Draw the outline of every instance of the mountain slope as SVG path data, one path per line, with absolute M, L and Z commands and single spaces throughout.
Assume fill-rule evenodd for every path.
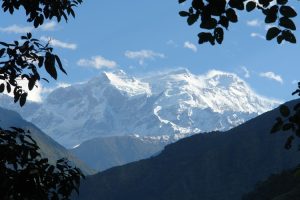
M 208 134 L 200 134 L 185 138 L 173 144 L 166 146 L 162 153 L 155 157 L 132 163 L 123 166 L 110 169 L 92 176 L 88 177 L 81 187 L 79 199 L 95 199 L 118 200 L 124 199 L 139 200 L 141 199 L 146 200 L 200 200 L 240 200 L 242 195 L 252 190 L 257 182 L 264 180 L 272 173 L 277 173 L 285 169 L 295 167 L 300 161 L 299 153 L 296 149 L 288 151 L 284 149 L 284 145 L 286 138 L 286 134 L 280 134 L 270 135 L 269 133 L 276 117 L 280 115 L 277 109 L 261 115 L 243 124 L 224 133 L 216 132 Z M 288 104 L 295 104 L 295 102 L 291 102 Z
M 143 137 L 133 136 L 114 136 L 110 137 L 105 137 L 95 138 L 84 142 L 75 148 L 70 149 L 71 152 L 94 169 L 98 171 L 102 171 L 109 168 L 126 164 L 135 161 L 147 158 L 161 151 L 168 141 L 163 140 L 156 138 Z
M 265 181 L 258 184 L 255 188 L 255 190 L 244 196 L 242 200 L 263 200 L 267 199 L 278 200 L 295 200 L 300 199 L 300 185 L 299 166 L 295 169 L 281 172 L 280 174 L 272 175 Z
M 96 137 L 138 134 L 144 136 L 169 135 L 171 140 L 178 139 L 200 132 L 207 132 L 215 130 L 227 130 L 240 124 L 278 105 L 278 101 L 267 99 L 256 94 L 244 81 L 234 74 L 213 70 L 204 75 L 197 76 L 184 69 L 144 78 L 137 78 L 129 76 L 122 71 L 112 72 L 105 72 L 101 75 L 85 83 L 79 84 L 64 88 L 59 88 L 50 93 L 42 104 L 28 105 L 32 107 L 21 113 L 24 118 L 32 122 L 60 143 L 70 148 L 82 142 Z
M 40 151 L 41 155 L 49 159 L 50 162 L 54 163 L 59 159 L 65 157 L 67 158 L 83 171 L 83 173 L 87 174 L 91 174 L 96 173 L 92 170 L 85 164 L 74 156 L 67 150 L 52 139 L 35 126 L 21 118 L 21 116 L 17 113 L 0 107 L 0 127 L 3 128 L 7 129 L 11 127 L 16 127 L 21 128 L 25 130 L 30 130 L 32 136 L 38 144 L 39 148 L 40 146 Z

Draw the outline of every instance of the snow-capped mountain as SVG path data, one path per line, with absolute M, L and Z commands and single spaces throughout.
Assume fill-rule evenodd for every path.
M 273 108 L 281 102 L 262 97 L 257 94 L 240 78 L 235 74 L 213 70 L 204 75 L 192 75 L 188 70 L 182 69 L 150 77 L 138 78 L 128 76 L 124 71 L 110 72 L 105 72 L 101 75 L 85 83 L 73 85 L 65 88 L 59 88 L 50 93 L 43 103 L 37 106 L 30 106 L 35 109 L 28 109 L 22 113 L 25 118 L 38 126 L 56 140 L 67 147 L 71 147 L 89 139 L 101 136 L 126 135 L 158 136 L 167 140 L 178 139 L 194 133 L 216 130 L 227 130 L 240 124 L 247 120 Z

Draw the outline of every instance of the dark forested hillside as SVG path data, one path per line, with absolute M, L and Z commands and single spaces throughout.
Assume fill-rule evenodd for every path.
M 300 161 L 299 153 L 295 148 L 288 151 L 284 149 L 284 145 L 286 138 L 286 134 L 278 133 L 271 136 L 270 131 L 276 117 L 280 115 L 277 108 L 245 123 L 227 132 L 218 132 L 207 134 L 199 134 L 181 140 L 173 144 L 166 146 L 162 153 L 155 157 L 132 163 L 120 167 L 116 167 L 89 177 L 83 183 L 80 192 L 79 199 L 89 199 L 122 200 L 126 199 L 135 200 L 200 200 L 240 200 L 243 195 L 253 190 L 257 182 L 265 180 L 273 173 L 278 173 L 285 169 L 294 168 Z M 297 103 L 295 101 L 287 103 L 290 105 Z
M 274 174 L 270 176 L 267 180 L 258 184 L 257 185 L 254 191 L 244 196 L 242 200 L 264 200 L 268 199 L 277 200 L 296 200 L 300 199 L 300 176 L 299 172 L 300 166 L 297 167 L 297 168 L 293 170 L 285 171 L 279 174 Z

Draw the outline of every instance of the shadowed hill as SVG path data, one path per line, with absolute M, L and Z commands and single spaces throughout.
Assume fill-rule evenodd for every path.
M 84 174 L 91 174 L 96 173 L 92 170 L 85 164 L 74 156 L 67 150 L 62 146 L 45 134 L 33 124 L 26 121 L 17 113 L 0 107 L 0 127 L 3 128 L 7 129 L 11 127 L 16 127 L 21 128 L 25 130 L 30 130 L 32 136 L 38 144 L 40 148 L 40 152 L 42 156 L 48 158 L 51 163 L 55 163 L 58 159 L 65 157 L 67 158 L 83 171 Z
M 254 191 L 244 196 L 242 200 L 264 200 L 268 199 L 277 200 L 295 200 L 300 199 L 300 178 L 299 171 L 300 167 L 299 165 L 296 169 L 282 172 L 282 173 L 274 175 L 274 174 L 270 176 L 267 180 L 258 184 L 257 185 Z
M 158 156 L 111 169 L 87 178 L 81 187 L 79 199 L 95 199 L 118 200 L 128 199 L 133 200 L 200 200 L 240 200 L 242 195 L 252 190 L 257 182 L 264 180 L 271 174 L 281 172 L 282 170 L 294 167 L 300 162 L 299 152 L 294 149 L 288 151 L 284 149 L 284 145 L 287 135 L 280 133 L 274 135 L 270 135 L 270 130 L 276 119 L 280 115 L 277 108 L 245 123 L 227 132 L 218 132 L 207 134 L 200 134 L 189 137 L 167 146 Z M 289 105 L 297 103 L 289 101 Z
M 131 162 L 147 158 L 161 151 L 168 141 L 161 140 L 142 137 L 128 136 L 115 136 L 111 137 L 105 137 L 95 138 L 84 142 L 74 149 L 70 149 L 71 152 L 94 169 L 98 171 L 102 171 L 111 168 L 111 167 L 123 165 Z

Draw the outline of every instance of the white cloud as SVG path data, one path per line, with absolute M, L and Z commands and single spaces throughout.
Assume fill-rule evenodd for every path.
M 274 73 L 274 72 L 268 71 L 270 72 L 264 72 L 259 74 L 260 76 L 268 79 L 276 81 L 282 84 L 283 84 L 283 80 L 281 76 Z
M 265 36 L 262 35 L 258 33 L 253 32 L 253 34 L 252 32 L 250 36 L 254 38 L 257 37 L 257 38 L 264 39 L 265 41 Z
M 187 40 L 184 44 L 184 48 L 186 48 L 190 49 L 195 52 L 197 52 L 197 48 L 196 45 L 195 45 L 192 43 L 188 41 Z
M 246 78 L 250 78 L 250 71 L 244 66 L 242 66 L 241 69 L 242 69 L 244 73 L 244 77 Z
M 57 84 L 57 88 L 66 88 L 72 85 L 69 83 L 60 82 Z
M 130 59 L 136 59 L 138 60 L 140 65 L 142 65 L 144 64 L 144 60 L 149 59 L 155 60 L 153 59 L 158 58 L 165 58 L 165 55 L 160 53 L 155 52 L 151 50 L 142 50 L 138 51 L 127 51 L 125 52 L 125 56 Z
M 40 82 L 36 82 L 36 87 L 35 85 L 31 91 L 28 88 L 28 80 L 26 79 L 17 79 L 18 85 L 20 85 L 24 91 L 25 90 L 28 94 L 27 99 L 28 100 L 36 102 L 41 102 L 42 100 L 42 94 L 43 88 Z M 5 92 L 7 91 L 5 89 L 4 94 L 5 94 L 9 96 L 13 97 L 13 92 L 9 93 Z M 15 90 L 13 86 L 11 91 Z M 3 83 L 2 79 L 0 82 L 1 83 Z
M 106 68 L 115 68 L 117 65 L 118 64 L 114 61 L 106 59 L 104 57 L 97 55 L 99 56 L 94 56 L 89 59 L 82 59 L 78 60 L 77 65 L 82 66 L 88 67 L 92 67 L 97 69 Z
M 42 102 L 42 98 L 43 88 L 40 82 L 36 82 L 36 86 L 32 89 L 34 90 L 29 91 L 28 86 L 28 82 L 27 80 L 24 80 L 20 81 L 20 84 L 24 90 L 28 92 L 28 96 L 27 99 L 35 102 Z
M 26 91 L 28 93 L 27 100 L 40 103 L 41 102 L 44 100 L 47 95 L 53 91 L 58 88 L 65 88 L 71 86 L 71 84 L 62 82 L 58 82 L 54 87 L 44 87 L 42 83 L 44 82 L 36 82 L 36 86 L 30 91 L 28 88 L 28 80 L 26 79 L 17 79 L 18 84 L 23 87 L 21 88 Z M 13 93 L 7 93 L 5 90 L 4 93 L 5 94 L 12 97 L 13 97 Z M 15 87 L 12 87 L 12 92 L 14 88 Z M 4 81 L 0 81 L 1 84 Z
M 63 42 L 59 40 L 53 38 L 42 36 L 40 39 L 41 41 L 48 42 L 54 47 L 62 48 L 67 49 L 75 50 L 77 47 L 78 46 L 74 43 L 69 43 Z
M 51 22 L 46 22 L 38 28 L 36 29 L 32 26 L 22 26 L 14 24 L 10 26 L 4 27 L 0 27 L 0 32 L 9 33 L 20 34 L 24 34 L 30 32 L 32 32 L 36 30 L 48 31 L 52 31 L 56 29 L 57 23 L 54 21 L 49 21 Z
M 13 33 L 17 34 L 24 33 L 22 34 L 26 33 L 31 32 L 34 28 L 30 26 L 19 26 L 15 24 L 4 28 L 2 27 L 0 27 L 0 31 L 6 33 Z
M 261 26 L 263 22 L 257 19 L 252 19 L 254 20 L 250 20 L 246 22 L 248 26 L 255 27 L 257 27 Z
M 41 26 L 40 27 L 41 30 L 46 31 L 51 31 L 55 30 L 55 29 L 57 25 L 58 24 L 54 21 L 49 21 L 51 22 L 47 22 L 45 23 Z

